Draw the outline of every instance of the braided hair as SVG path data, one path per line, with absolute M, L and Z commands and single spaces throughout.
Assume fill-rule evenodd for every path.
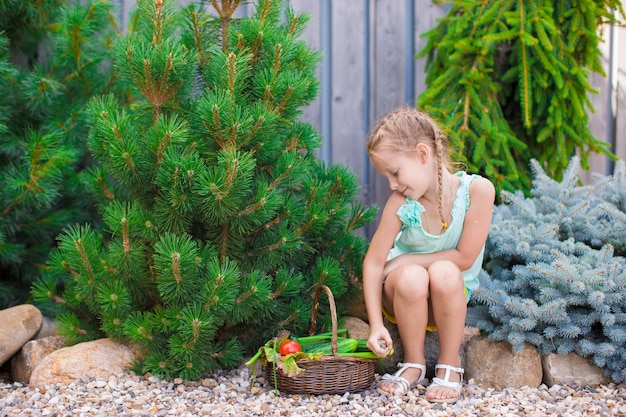
M 368 138 L 366 146 L 367 151 L 370 156 L 377 151 L 385 148 L 400 151 L 412 152 L 420 142 L 429 146 L 434 152 L 437 171 L 437 195 L 439 215 L 444 231 L 448 226 L 443 214 L 443 169 L 451 170 L 449 156 L 448 139 L 431 116 L 414 108 L 406 107 L 401 107 L 387 115 L 378 123 Z

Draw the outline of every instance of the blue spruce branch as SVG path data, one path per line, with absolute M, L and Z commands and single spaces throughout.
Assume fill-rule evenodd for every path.
M 473 294 L 468 311 L 468 324 L 479 328 L 493 340 L 508 341 L 515 351 L 520 351 L 526 343 L 535 345 L 542 354 L 553 352 L 561 354 L 573 352 L 604 368 L 606 375 L 618 383 L 626 380 L 626 295 L 623 290 L 626 286 L 626 163 L 617 161 L 614 176 L 593 175 L 593 184 L 582 185 L 579 176 L 580 160 L 573 157 L 560 183 L 550 178 L 536 161 L 531 164 L 535 177 L 529 198 L 520 193 L 502 192 L 504 203 L 495 208 L 491 229 L 486 248 L 485 271 L 480 275 L 481 287 Z

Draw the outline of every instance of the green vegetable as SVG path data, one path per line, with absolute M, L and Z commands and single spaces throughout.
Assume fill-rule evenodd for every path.
M 365 352 L 356 351 L 358 352 L 343 353 L 339 353 L 336 355 L 341 356 L 346 356 L 362 358 L 367 359 L 381 359 L 385 357 L 378 356 L 369 350 Z M 394 349 L 392 348 L 389 353 L 389 355 L 393 354 L 394 353 Z
M 366 352 L 371 350 L 367 347 L 367 340 L 365 339 L 357 339 L 358 343 L 356 351 L 361 352 Z
M 297 341 L 302 344 L 302 343 L 317 342 L 326 340 L 330 341 L 332 337 L 332 330 L 327 332 L 321 333 L 316 335 L 300 337 L 296 338 Z M 343 334 L 347 336 L 347 332 L 348 334 L 347 328 L 340 328 L 336 331 L 338 336 Z
M 300 342 L 300 343 L 304 352 L 311 353 L 316 353 L 320 352 L 328 355 L 332 355 L 332 342 L 329 340 L 321 342 L 311 343 L 303 343 L 301 338 L 297 340 Z M 358 339 L 344 338 L 337 338 L 337 353 L 345 353 L 356 352 L 358 344 Z

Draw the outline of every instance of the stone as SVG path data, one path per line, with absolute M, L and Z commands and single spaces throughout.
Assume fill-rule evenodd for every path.
M 128 369 L 135 358 L 135 353 L 129 346 L 109 339 L 99 339 L 93 341 L 85 342 L 72 346 L 62 348 L 51 353 L 42 360 L 33 371 L 30 380 L 29 385 L 34 388 L 42 388 L 48 385 L 59 384 L 69 384 L 73 382 L 100 380 L 106 381 L 111 376 L 121 376 L 127 373 Z
M 471 338 L 475 336 L 480 335 L 480 331 L 478 328 L 472 327 L 466 327 L 464 330 L 462 341 L 463 350 L 465 350 L 465 347 Z
M 9 360 L 13 355 L 19 351 L 24 344 L 33 338 L 42 327 L 43 317 L 42 313 L 32 305 L 24 304 L 5 309 L 0 311 L 0 367 Z
M 33 338 L 34 339 L 41 339 L 46 338 L 52 336 L 56 336 L 56 325 L 53 319 L 44 316 L 41 328 Z
M 38 339 L 34 339 L 26 343 L 18 353 L 11 359 L 11 373 L 13 381 L 28 383 L 33 371 L 40 362 L 49 354 L 65 346 L 65 339 L 61 336 L 51 336 Z
M 355 317 L 360 319 L 367 323 L 368 321 L 367 310 L 365 304 L 364 297 L 362 291 L 361 291 L 351 304 L 349 309 L 347 312 L 347 316 Z
M 465 380 L 474 379 L 475 383 L 488 387 L 496 389 L 529 387 L 536 388 L 542 383 L 543 375 L 541 358 L 535 347 L 529 344 L 525 345 L 520 353 L 514 353 L 510 344 L 503 341 L 493 341 L 484 336 L 476 335 L 468 341 L 465 354 Z
M 605 376 L 602 369 L 592 364 L 587 360 L 574 353 L 571 353 L 563 355 L 551 353 L 541 356 L 542 361 L 544 376 L 543 382 L 549 387 L 556 385 L 565 385 L 574 383 L 583 386 L 596 386 L 606 384 L 610 382 L 609 378 Z
M 367 339 L 369 336 L 369 324 L 359 318 L 355 317 L 345 317 L 344 321 L 342 326 L 346 328 L 350 337 L 358 339 Z

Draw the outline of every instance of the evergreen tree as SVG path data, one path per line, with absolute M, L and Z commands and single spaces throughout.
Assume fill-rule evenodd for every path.
M 505 203 L 496 207 L 485 253 L 485 273 L 481 275 L 481 286 L 472 299 L 468 312 L 468 323 L 485 331 L 490 339 L 508 341 L 518 352 L 526 342 L 537 346 L 542 354 L 552 352 L 563 354 L 574 352 L 582 357 L 589 358 L 617 383 L 626 380 L 626 301 L 624 294 L 626 283 L 626 163 L 619 161 L 613 176 L 596 176 L 592 185 L 580 185 L 578 158 L 573 158 L 560 183 L 545 174 L 538 162 L 533 163 L 535 178 L 529 199 L 521 193 L 502 192 Z
M 302 108 L 318 94 L 315 72 L 319 57 L 299 38 L 308 16 L 298 16 L 277 0 L 259 0 L 253 16 L 240 19 L 232 17 L 240 1 L 211 1 L 220 16 L 211 16 L 202 3 L 179 8 L 174 0 L 141 0 L 127 34 L 114 44 L 114 65 L 123 81 L 134 89 L 134 103 L 125 106 L 108 94 L 91 101 L 88 110 L 91 127 L 88 145 L 101 170 L 103 181 L 90 189 L 100 191 L 98 202 L 107 233 L 101 233 L 89 224 L 73 226 L 59 237 L 59 250 L 53 253 L 44 277 L 34 288 L 35 297 L 52 300 L 64 309 L 60 317 L 62 332 L 74 342 L 103 335 L 125 338 L 145 348 L 141 370 L 169 377 L 198 378 L 205 371 L 239 365 L 244 353 L 251 352 L 283 328 L 303 335 L 309 327 L 312 294 L 321 283 L 331 287 L 341 314 L 358 290 L 356 285 L 367 240 L 354 233 L 371 221 L 376 210 L 362 207 L 355 199 L 358 183 L 355 176 L 342 166 L 327 166 L 316 158 L 321 139 L 311 125 L 298 121 Z
M 483 173 L 494 181 L 499 190 L 529 190 L 532 173 L 528 171 L 531 159 L 537 159 L 552 177 L 559 179 L 574 154 L 579 153 L 583 168 L 588 169 L 588 156 L 593 153 L 600 153 L 615 158 L 606 142 L 594 138 L 588 127 L 589 122 L 588 111 L 594 110 L 587 94 L 596 93 L 589 83 L 588 76 L 592 72 L 604 75 L 599 47 L 602 25 L 618 23 L 625 13 L 619 0 L 581 0 L 562 2 L 527 0 L 463 1 L 453 1 L 445 17 L 425 35 L 428 43 L 418 56 L 427 56 L 427 88 L 419 98 L 419 105 L 442 121 L 449 132 L 450 139 L 472 170 Z
M 87 127 L 81 110 L 90 98 L 105 91 L 114 91 L 114 71 L 107 61 L 109 45 L 116 30 L 109 5 L 98 1 L 69 2 L 56 0 L 32 1 L 5 0 L 0 3 L 0 177 L 3 183 L 0 189 L 0 309 L 27 300 L 31 284 L 55 243 L 54 238 L 69 223 L 89 218 L 91 210 L 82 190 L 79 173 L 90 163 L 86 145 Z

